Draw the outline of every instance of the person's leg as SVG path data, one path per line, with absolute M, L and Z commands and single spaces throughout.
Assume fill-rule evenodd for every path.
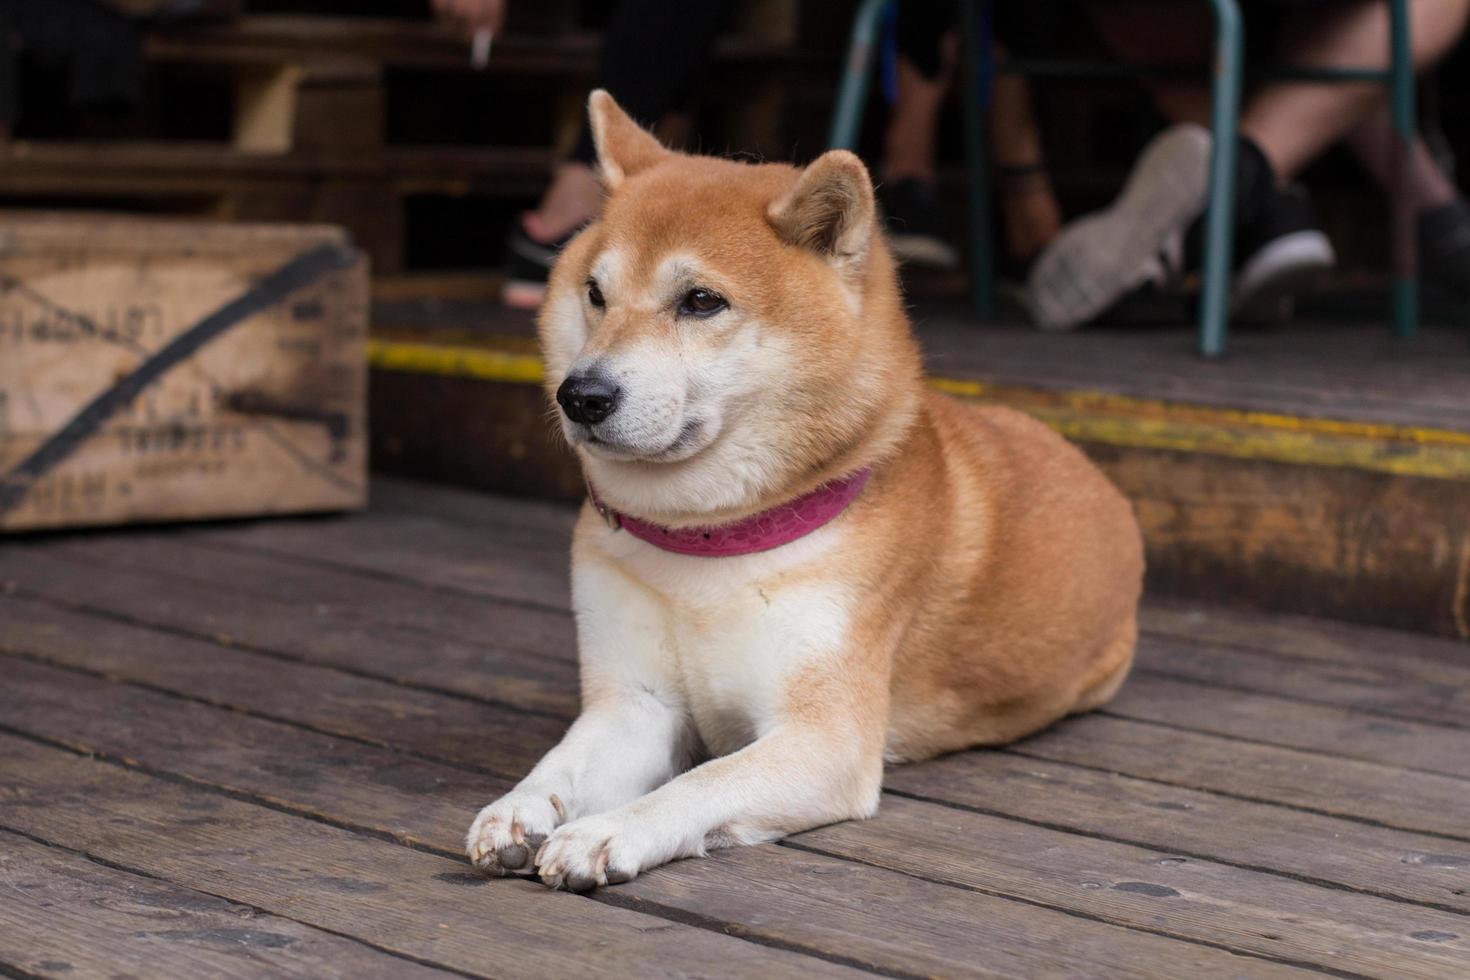
M 888 230 L 890 247 L 899 261 L 932 268 L 951 269 L 958 265 L 959 253 L 947 242 L 936 182 L 937 133 L 942 105 L 954 77 L 958 53 L 958 39 L 953 31 L 956 9 L 952 3 L 908 0 L 899 4 L 896 26 L 896 98 L 889 114 L 879 168 L 878 196 Z
M 1128 63 L 1198 69 L 1210 62 L 1213 50 L 1213 28 L 1208 12 L 1202 4 L 1182 4 L 1174 0 L 1129 0 L 1125 2 L 1090 3 L 1087 9 L 1094 29 L 1107 48 L 1121 60 Z M 1204 80 L 1152 78 L 1143 79 L 1143 87 L 1164 117 L 1176 123 L 1192 123 L 1209 127 L 1211 103 L 1209 86 Z
M 606 88 L 632 116 L 650 125 L 676 107 L 706 62 L 730 6 L 729 0 L 690 3 L 683 0 L 626 0 L 618 8 L 604 36 L 597 75 L 599 87 Z M 592 218 L 601 202 L 601 188 L 593 168 L 594 152 L 590 130 L 584 122 L 577 144 L 568 159 L 558 166 L 552 183 L 537 209 L 524 217 L 525 230 L 535 239 L 546 243 L 561 238 Z
M 919 197 L 915 183 L 931 189 L 936 177 L 937 129 L 942 104 L 954 78 L 958 54 L 953 5 L 913 0 L 900 5 L 897 33 L 899 52 L 896 68 L 897 96 L 886 129 L 880 173 L 889 190 L 887 206 L 910 212 L 918 202 L 894 200 L 898 196 Z M 990 132 L 999 185 L 999 198 L 1009 264 L 1023 266 L 1055 235 L 1061 225 L 1061 211 L 1045 169 L 1039 124 L 1035 116 L 1029 83 L 1018 75 L 998 75 L 992 89 Z M 914 224 L 911 214 L 906 221 L 892 223 L 900 252 L 907 246 Z M 993 46 L 997 60 L 1007 56 L 999 44 Z M 917 262 L 923 258 L 916 252 L 909 258 Z
M 1027 265 L 1061 229 L 1062 212 L 1046 168 L 1040 128 L 1029 82 L 1021 75 L 1003 74 L 995 77 L 993 84 L 990 129 L 998 183 L 998 195 L 1007 255 L 1014 265 Z M 996 45 L 997 58 L 1005 58 L 1005 52 Z
M 733 0 L 625 0 L 618 8 L 604 36 L 597 74 L 598 86 L 607 89 L 632 116 L 651 125 L 680 105 L 704 67 Z M 602 202 L 602 186 L 595 168 L 595 151 L 590 127 L 584 117 L 574 149 L 554 170 L 552 180 L 536 208 L 521 215 L 518 228 L 509 238 L 508 282 L 502 297 L 508 305 L 531 308 L 539 304 L 544 293 L 545 278 L 559 250 L 575 231 L 595 217 Z
M 9 142 L 18 113 L 18 72 L 16 62 L 14 38 L 15 34 L 10 7 L 0 2 L 0 147 Z
M 1265 86 L 1249 100 L 1239 128 L 1262 148 L 1280 180 L 1289 180 L 1324 151 L 1387 103 L 1381 83 L 1317 83 L 1279 82 Z M 1387 5 L 1381 0 L 1359 0 L 1353 3 L 1319 4 L 1297 16 L 1288 27 L 1281 60 L 1291 65 L 1317 67 L 1387 67 L 1389 31 Z M 1445 54 L 1463 30 L 1470 0 L 1415 0 L 1410 5 L 1411 35 L 1416 68 L 1432 64 Z
M 938 123 L 941 107 L 954 77 L 958 47 L 954 31 L 954 9 L 951 3 L 908 1 L 900 4 L 895 30 L 898 53 L 896 61 L 896 100 L 890 109 L 879 170 L 881 180 L 889 182 L 916 180 L 930 182 L 934 181 Z
M 1383 104 L 1349 134 L 1348 144 L 1369 175 L 1385 190 L 1394 187 L 1399 142 L 1388 105 Z M 1452 181 L 1440 168 L 1423 139 L 1419 137 L 1410 149 L 1408 190 L 1412 193 L 1414 210 L 1422 210 L 1446 204 L 1456 199 L 1457 191 Z
M 1435 160 L 1424 140 L 1419 138 L 1410 149 L 1407 188 L 1412 197 L 1411 204 L 1417 215 L 1420 277 L 1425 283 L 1444 288 L 1470 299 L 1470 206 Z M 1394 188 L 1399 145 L 1389 109 L 1386 104 L 1352 131 L 1348 143 L 1365 169 L 1381 187 L 1390 191 Z

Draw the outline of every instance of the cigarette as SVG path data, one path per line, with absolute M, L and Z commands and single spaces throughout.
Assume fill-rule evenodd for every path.
M 492 31 L 486 27 L 476 31 L 473 36 L 471 58 L 471 67 L 477 70 L 484 70 L 488 65 L 490 57 L 493 38 Z

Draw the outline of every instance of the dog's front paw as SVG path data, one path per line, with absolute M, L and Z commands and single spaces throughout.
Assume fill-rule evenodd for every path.
M 545 884 L 552 888 L 564 888 L 576 892 L 586 891 L 600 885 L 615 884 L 632 880 L 641 869 L 639 850 L 632 835 L 621 830 L 617 819 L 604 816 L 594 816 L 577 820 L 560 828 L 548 839 L 535 858 L 538 873 Z
M 544 794 L 515 791 L 483 808 L 472 823 L 466 839 L 466 851 L 472 863 L 487 873 L 499 875 L 534 873 L 534 860 L 538 850 L 562 821 L 565 813 L 562 802 L 554 793 Z

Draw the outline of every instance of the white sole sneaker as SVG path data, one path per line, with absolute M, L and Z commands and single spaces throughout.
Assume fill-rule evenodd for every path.
M 1233 276 L 1230 303 L 1230 319 L 1260 323 L 1276 323 L 1291 318 L 1296 295 L 1313 287 L 1336 262 L 1335 252 L 1325 233 L 1315 229 L 1304 229 L 1274 239 L 1255 252 Z
M 1192 124 L 1180 124 L 1168 129 L 1151 141 L 1139 158 L 1118 198 L 1108 208 L 1070 223 L 1042 253 L 1028 281 L 1029 305 L 1036 324 L 1049 332 L 1072 330 L 1097 316 L 1146 278 L 1144 270 L 1172 236 L 1181 234 L 1203 211 L 1207 200 L 1212 138 L 1208 129 Z
M 895 234 L 889 232 L 888 239 L 890 251 L 901 263 L 926 268 L 951 271 L 959 267 L 959 254 L 954 248 L 941 240 L 927 235 Z

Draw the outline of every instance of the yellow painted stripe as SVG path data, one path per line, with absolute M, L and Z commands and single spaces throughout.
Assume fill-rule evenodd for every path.
M 482 346 L 432 344 L 369 339 L 368 344 L 368 358 L 371 367 L 388 371 L 444 375 L 510 383 L 539 384 L 544 376 L 539 356 L 510 352 Z
M 1142 416 L 1167 414 L 1174 418 L 1186 418 L 1204 424 L 1249 426 L 1299 433 L 1323 434 L 1356 438 L 1381 439 L 1470 447 L 1470 433 L 1447 430 L 1389 424 L 1299 416 L 1136 398 L 1100 392 L 1052 390 L 934 377 L 928 380 L 932 388 L 963 398 L 1012 401 L 1025 399 L 1028 393 L 1066 406 L 1074 411 L 1100 412 Z
M 1298 416 L 1136 398 L 1100 392 L 1050 389 L 936 377 L 928 381 L 935 389 L 968 400 L 1011 405 L 1037 417 L 1070 438 L 1085 442 L 1318 466 L 1338 466 L 1412 476 L 1470 480 L 1470 433 L 1421 427 Z M 464 377 L 507 383 L 540 384 L 544 377 L 538 356 L 524 352 L 525 338 L 491 338 L 464 344 L 438 344 L 375 338 L 369 341 L 369 364 L 379 370 Z

